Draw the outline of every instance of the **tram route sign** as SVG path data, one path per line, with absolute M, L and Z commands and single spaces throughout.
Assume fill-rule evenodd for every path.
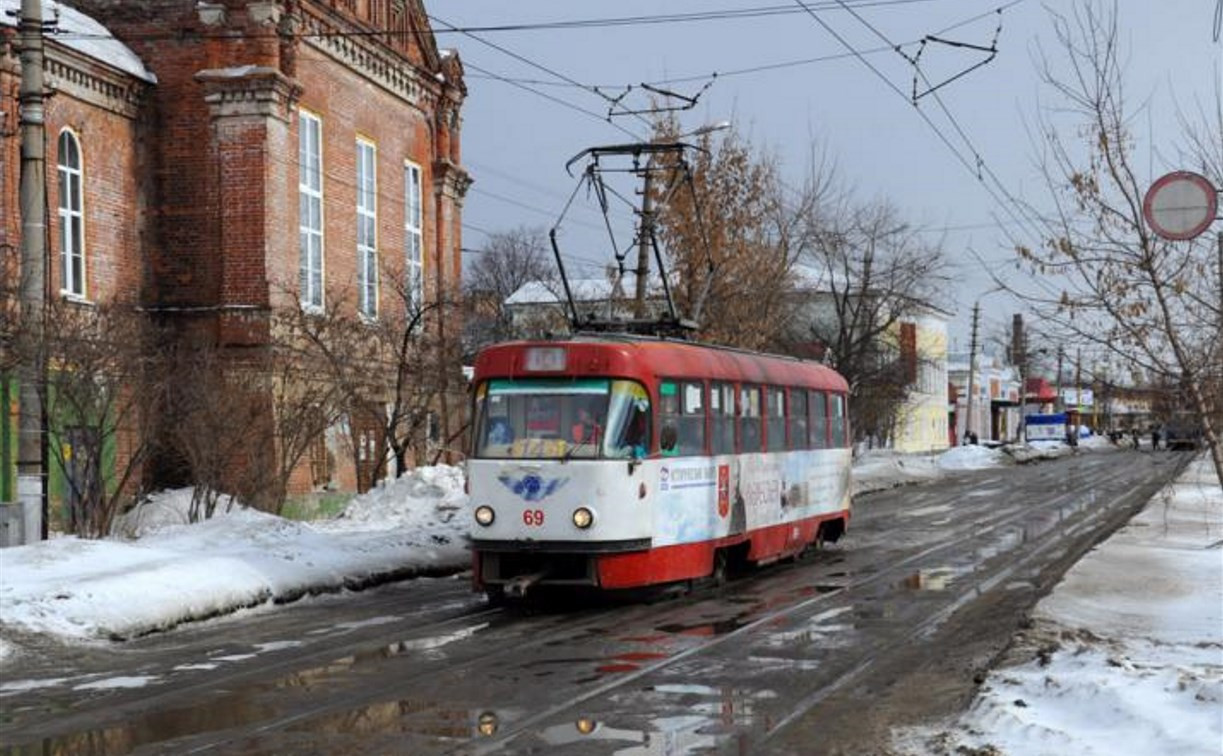
M 1154 182 L 1145 194 L 1143 205 L 1143 213 L 1149 227 L 1158 235 L 1168 240 L 1187 240 L 1195 238 L 1206 230 L 1216 218 L 1218 207 L 1218 190 L 1204 177 L 1199 174 L 1187 171 L 1176 171 L 1164 175 Z

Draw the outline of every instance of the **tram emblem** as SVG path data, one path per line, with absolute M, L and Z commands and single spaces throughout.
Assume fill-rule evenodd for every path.
M 519 478 L 515 478 L 509 475 L 498 476 L 498 480 L 509 490 L 527 502 L 534 502 L 543 501 L 561 488 L 568 482 L 570 478 L 554 478 L 546 480 L 535 474 L 529 474 Z
M 730 507 L 730 465 L 719 465 L 717 472 L 717 499 L 718 513 L 720 517 L 725 518 L 729 515 Z

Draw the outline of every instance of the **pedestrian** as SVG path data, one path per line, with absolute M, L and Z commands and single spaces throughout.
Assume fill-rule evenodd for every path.
M 1157 450 L 1159 447 L 1161 436 L 1160 430 L 1158 426 L 1153 426 L 1151 431 L 1152 445 L 1153 450 Z
M 1136 451 L 1139 447 L 1139 432 L 1136 427 L 1132 427 L 1130 430 L 1132 441 L 1132 446 Z

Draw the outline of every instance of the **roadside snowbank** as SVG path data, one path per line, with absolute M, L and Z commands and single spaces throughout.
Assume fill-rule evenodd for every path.
M 155 516 L 133 518 L 138 540 L 89 540 L 67 537 L 0 551 L 0 623 L 34 633 L 48 633 L 70 639 L 127 638 L 245 607 L 366 584 L 387 577 L 461 568 L 468 563 L 464 518 L 456 516 L 463 505 L 462 474 L 456 468 L 420 469 L 353 500 L 337 519 L 306 524 L 239 507 L 202 523 L 182 525 L 191 493 L 176 491 L 153 497 L 146 506 Z
M 1033 610 L 1034 627 L 1015 636 L 1008 663 L 990 673 L 969 711 L 952 723 L 897 733 L 896 748 L 906 754 L 1117 754 L 1219 755 L 1223 736 L 1223 494 L 1209 461 L 1201 456 L 1128 524 L 1070 569 L 1061 583 Z
M 888 450 L 872 450 L 863 453 L 854 461 L 852 479 L 852 493 L 856 495 L 890 488 L 903 485 L 921 483 L 938 479 L 943 474 L 938 465 L 937 455 L 920 455 L 904 454 Z
M 1008 463 L 1002 450 L 980 445 L 955 446 L 937 457 L 939 467 L 944 470 L 970 470 L 985 469 Z

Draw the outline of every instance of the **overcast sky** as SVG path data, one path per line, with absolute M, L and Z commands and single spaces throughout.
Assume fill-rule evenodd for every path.
M 944 245 L 964 281 L 940 305 L 955 312 L 951 336 L 965 349 L 972 302 L 992 286 L 969 247 L 998 268 L 1013 262 L 1011 238 L 1030 242 L 1032 233 L 1004 207 L 1006 194 L 1042 204 L 1029 131 L 1039 107 L 1060 104 L 1040 83 L 1035 61 L 1041 48 L 1055 53 L 1049 8 L 1069 11 L 1070 3 L 1027 0 L 999 4 L 958 0 L 845 0 L 852 13 L 835 0 L 806 3 L 811 12 L 783 0 L 629 0 L 575 3 L 563 0 L 435 0 L 427 4 L 441 47 L 457 48 L 466 66 L 469 95 L 463 111 L 463 162 L 476 180 L 464 207 L 464 247 L 480 249 L 488 232 L 553 224 L 577 182 L 565 173 L 564 163 L 586 147 L 633 140 L 625 130 L 644 136 L 643 122 L 630 116 L 606 120 L 610 102 L 581 85 L 596 86 L 611 97 L 634 85 L 622 106 L 642 106 L 640 83 L 668 81 L 660 86 L 699 98 L 696 107 L 680 114 L 685 129 L 730 118 L 755 145 L 776 155 L 788 184 L 800 186 L 814 144 L 834 159 L 841 177 L 861 199 L 885 198 Z M 1138 114 L 1133 123 L 1140 156 L 1137 167 L 1150 179 L 1183 166 L 1177 158 L 1177 111 L 1192 111 L 1215 100 L 1223 48 L 1214 38 L 1218 0 L 1119 0 L 1121 40 L 1127 60 L 1127 101 Z M 943 108 L 930 96 L 911 104 L 915 68 L 889 46 L 891 42 L 913 57 L 927 35 L 989 48 L 1000 22 L 994 60 L 939 89 Z M 598 215 L 582 196 L 561 232 L 565 251 L 572 257 L 606 262 L 612 256 Z M 926 78 L 935 84 L 983 60 L 988 53 L 931 42 L 919 58 Z M 729 11 L 761 11 L 728 18 L 681 22 L 557 27 L 562 22 Z M 996 293 L 984 296 L 985 330 L 997 330 L 1008 321 L 1015 306 Z M 552 24 L 552 28 L 449 33 L 450 26 L 468 28 Z M 628 236 L 628 208 L 618 214 Z

